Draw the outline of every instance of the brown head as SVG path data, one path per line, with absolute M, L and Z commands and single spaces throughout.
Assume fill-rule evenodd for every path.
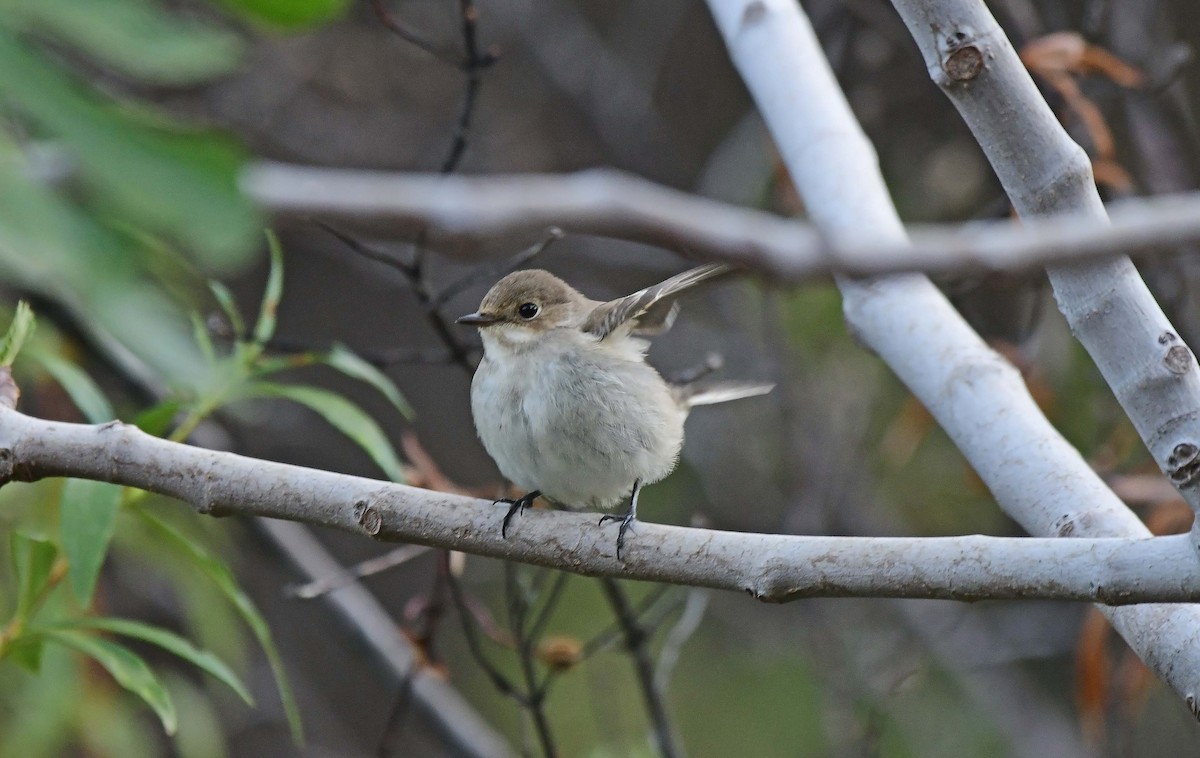
M 525 270 L 509 274 L 496 283 L 485 296 L 476 312 L 457 318 L 456 323 L 474 326 L 484 329 L 506 325 L 532 334 L 566 326 L 577 326 L 594 304 L 562 280 L 543 270 Z

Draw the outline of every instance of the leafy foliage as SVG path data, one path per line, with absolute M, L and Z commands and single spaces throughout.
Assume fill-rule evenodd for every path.
M 386 377 L 346 349 L 279 358 L 268 354 L 283 286 L 282 249 L 269 233 L 271 272 L 258 315 L 249 333 L 231 292 L 214 282 L 206 293 L 207 276 L 235 272 L 253 260 L 263 222 L 237 186 L 246 152 L 228 137 L 174 121 L 116 92 L 194 84 L 235 69 L 245 46 L 241 33 L 153 0 L 0 0 L 0 276 L 8 285 L 46 297 L 70 314 L 88 337 L 121 345 L 166 392 L 148 408 L 113 402 L 80 362 L 71 342 L 47 325 L 35 335 L 32 309 L 20 303 L 0 346 L 0 366 L 13 366 L 19 383 L 34 400 L 63 394 L 90 423 L 126 417 L 148 433 L 184 440 L 222 406 L 279 388 L 274 397 L 294 396 L 361 442 L 391 477 L 402 475 L 394 450 L 375 423 L 353 404 L 324 390 L 263 380 L 284 369 L 325 363 L 376 388 L 404 414 L 412 412 Z M 92 754 L 126 754 L 146 741 L 129 700 L 95 696 L 106 678 L 86 675 L 79 659 L 90 659 L 153 711 L 169 735 L 195 708 L 176 706 L 174 694 L 197 698 L 194 688 L 142 648 L 158 648 L 205 672 L 250 704 L 254 702 L 239 672 L 237 618 L 263 649 L 278 681 L 280 695 L 295 741 L 303 741 L 299 711 L 267 622 L 226 562 L 216 527 L 199 528 L 200 517 L 185 512 L 170 520 L 152 512 L 146 493 L 97 482 L 70 480 L 5 491 L 0 523 L 7 558 L 0 579 L 0 754 L 57 754 L 75 747 Z M 185 607 L 204 597 L 204 614 L 190 614 L 190 634 L 218 643 L 204 623 L 217 618 L 225 642 L 208 651 L 179 632 L 110 614 L 103 569 L 115 555 L 123 562 L 144 562 L 152 553 Z M 282 30 L 311 27 L 340 15 L 348 0 L 219 0 L 214 3 L 243 19 Z M 197 307 L 214 299 L 235 330 L 232 344 L 217 345 Z M 91 84 L 96 70 L 135 86 L 98 89 Z M 46 40 L 57 46 L 54 55 L 43 52 Z

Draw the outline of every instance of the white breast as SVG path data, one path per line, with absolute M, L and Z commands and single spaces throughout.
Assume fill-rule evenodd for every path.
M 642 358 L 642 345 L 633 340 L 607 340 L 600 344 L 577 332 L 542 333 L 535 344 L 500 344 L 485 331 L 485 357 L 472 382 L 472 408 L 479 437 L 503 474 L 524 491 L 541 490 L 545 496 L 568 507 L 609 508 L 628 495 L 636 479 L 650 485 L 673 471 L 682 442 L 685 411 L 677 405 L 664 381 Z

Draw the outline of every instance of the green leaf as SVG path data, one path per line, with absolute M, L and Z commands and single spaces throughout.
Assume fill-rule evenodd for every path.
M 30 306 L 23 300 L 18 302 L 12 321 L 0 345 L 0 366 L 11 366 L 17 355 L 35 328 L 35 320 Z
M 40 632 L 46 639 L 58 642 L 92 658 L 110 673 L 118 683 L 143 699 L 157 714 L 167 734 L 174 734 L 177 718 L 174 706 L 169 695 L 144 660 L 123 646 L 105 639 L 78 631 L 66 629 L 47 629 Z
M 117 108 L 94 97 L 12 35 L 0 30 L 0 96 L 5 104 L 60 140 L 74 160 L 94 202 L 189 243 L 211 268 L 227 269 L 244 261 L 253 250 L 253 240 L 261 225 L 255 210 L 237 188 L 244 154 L 229 141 L 211 134 L 184 131 L 129 108 Z
M 41 183 L 31 180 L 25 154 L 0 131 L 0 278 L 12 286 L 43 293 L 82 318 L 100 334 L 118 335 L 124 346 L 155 369 L 185 383 L 206 375 L 207 366 L 187 337 L 185 314 L 158 289 L 147 282 L 130 247 L 104 226 Z
M 276 326 L 278 305 L 281 299 L 283 283 L 283 263 L 282 250 L 277 237 L 270 229 L 266 233 L 270 255 L 270 268 L 258 319 L 254 333 L 254 341 L 261 346 L 266 344 L 274 334 Z
M 230 570 L 222 561 L 199 544 L 185 536 L 163 520 L 139 507 L 136 512 L 146 525 L 182 556 L 188 559 L 204 574 L 210 578 L 235 608 L 249 627 L 264 651 L 272 669 L 285 713 L 290 726 L 294 742 L 298 745 L 303 745 L 304 739 L 300 713 L 281 658 L 275 645 L 267 623 L 250 598 L 241 588 Z
M 404 478 L 402 466 L 390 442 L 378 424 L 359 407 L 343 397 L 331 391 L 315 387 L 296 385 L 287 385 L 265 382 L 252 382 L 240 390 L 243 397 L 252 398 L 282 398 L 304 405 L 318 414 L 361 447 L 392 481 L 403 482 Z
M 75 0 L 8 0 L 0 4 L 4 8 L 6 24 L 25 28 L 54 37 L 125 74 L 154 84 L 183 84 L 194 83 L 231 70 L 236 64 L 242 49 L 241 41 L 235 33 L 199 24 L 195 20 L 165 12 L 160 4 L 143 0 L 106 0 L 102 2 L 79 2 Z
M 215 0 L 216 3 L 253 21 L 285 28 L 298 28 L 314 26 L 332 20 L 341 15 L 349 4 L 350 0 Z
M 98 630 L 142 640 L 158 646 L 182 658 L 208 673 L 228 686 L 249 705 L 254 705 L 252 696 L 242 681 L 227 665 L 211 652 L 198 648 L 188 640 L 168 630 L 133 620 L 107 617 L 87 617 L 51 627 L 49 629 L 79 629 Z
M 232 293 L 223 283 L 214 280 L 209 282 L 209 287 L 222 310 L 229 320 L 235 339 L 240 340 L 245 337 L 245 323 L 240 310 Z
M 44 538 L 27 534 L 14 530 L 10 536 L 10 550 L 17 582 L 17 607 L 14 615 L 16 619 L 26 619 L 47 582 L 54 562 L 57 556 L 57 549 L 52 542 Z
M 178 414 L 183 406 L 183 402 L 177 398 L 170 398 L 139 413 L 133 422 L 140 430 L 153 436 L 164 436 L 174 419 Z
M 326 364 L 348 376 L 370 384 L 382 394 L 408 419 L 412 420 L 416 414 L 387 375 L 342 344 L 336 344 L 322 358 Z
M 30 357 L 43 367 L 67 393 L 75 405 L 91 423 L 102 423 L 115 419 L 116 415 L 110 403 L 87 373 L 75 364 L 53 353 L 42 350 L 33 350 Z
M 205 359 L 210 364 L 214 364 L 217 360 L 216 354 L 208 326 L 204 319 L 199 313 L 193 311 L 188 314 L 192 324 L 193 336 Z
M 96 582 L 113 534 L 122 496 L 122 487 L 108 483 L 81 479 L 68 479 L 63 489 L 60 511 L 60 532 L 64 551 L 69 559 L 69 574 L 76 599 L 84 608 L 90 605 Z
M 21 635 L 10 644 L 5 651 L 5 657 L 33 673 L 38 673 L 41 667 L 44 648 L 44 640 L 36 635 Z

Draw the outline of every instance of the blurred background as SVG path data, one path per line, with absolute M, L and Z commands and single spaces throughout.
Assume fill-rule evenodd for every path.
M 4 309 L 31 300 L 39 326 L 15 366 L 25 414 L 74 421 L 120 417 L 152 432 L 257 457 L 498 497 L 505 490 L 475 437 L 467 400 L 476 336 L 444 325 L 476 306 L 505 260 L 538 243 L 537 237 L 486 244 L 472 257 L 301 218 L 275 222 L 238 193 L 237 173 L 258 158 L 335 167 L 472 174 L 558 172 L 608 165 L 693 193 L 793 216 L 804 212 L 702 2 L 308 0 L 7 0 L 0 15 L 0 266 Z M 314 544 L 264 524 L 196 516 L 180 503 L 43 482 L 0 489 L 0 524 L 7 536 L 0 609 L 0 753 L 7 755 L 470 755 L 467 714 L 432 712 L 332 599 L 294 597 L 326 550 L 345 566 L 389 551 L 359 536 L 320 532 Z M 814 599 L 767 607 L 741 595 L 621 583 L 679 751 L 696 756 L 1104 756 L 1188 754 L 1198 728 L 1181 701 L 1144 670 L 1087 605 Z M 845 331 L 837 291 L 828 280 L 786 290 L 749 276 L 690 296 L 674 329 L 655 342 L 650 361 L 673 376 L 721 355 L 720 377 L 775 380 L 773 395 L 696 411 L 678 472 L 642 495 L 644 520 L 776 533 L 892 535 L 1023 534 L 999 509 L 951 443 L 883 365 Z M 363 582 L 392 619 L 380 629 L 520 753 L 541 755 L 548 732 L 561 755 L 656 755 L 652 715 L 608 590 L 595 581 L 428 550 Z M 1199 7 L 1183 0 L 1040 2 L 997 0 L 989 4 L 1070 133 L 1091 155 L 1106 198 L 1194 190 L 1200 163 L 1197 135 Z M 1008 217 L 1011 209 L 970 133 L 927 76 L 915 45 L 888 4 L 869 0 L 814 0 L 804 4 L 853 107 L 872 141 L 902 217 L 911 223 Z M 1018 366 L 1050 419 L 1157 531 L 1185 531 L 1190 521 L 1034 274 L 939 282 L 978 330 Z M 685 252 L 570 234 L 529 258 L 599 300 L 628 293 L 690 266 Z M 1177 247 L 1139 264 L 1184 339 L 1200 342 L 1196 251 Z M 133 618 L 209 649 L 254 696 L 256 706 L 151 639 L 86 619 Z M 112 648 L 117 638 L 153 675 L 134 695 L 108 675 L 138 668 Z M 98 550 L 80 545 L 67 514 L 104 513 Z M 280 692 L 293 692 L 307 740 L 297 745 Z M 528 703 L 528 668 L 547 685 L 540 708 Z M 178 713 L 176 734 L 164 735 L 164 696 Z M 70 621 L 88 628 L 84 641 L 50 627 Z M 268 258 L 265 227 L 277 234 L 275 265 Z

